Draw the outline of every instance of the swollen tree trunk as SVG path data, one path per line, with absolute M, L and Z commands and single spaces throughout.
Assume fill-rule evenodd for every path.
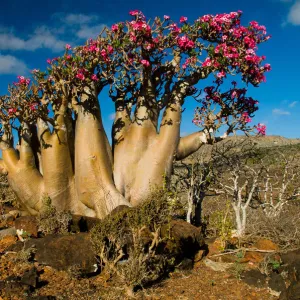
M 14 149 L 12 136 L 8 130 L 6 135 L 2 139 L 3 160 L 0 166 L 1 173 L 8 173 L 8 181 L 25 208 L 32 214 L 37 215 L 43 207 L 43 197 L 50 197 L 54 206 L 59 210 L 70 211 L 75 214 L 103 218 L 119 205 L 135 206 L 151 195 L 155 189 L 160 188 L 164 185 L 165 179 L 170 177 L 177 154 L 182 158 L 199 148 L 202 135 L 193 135 L 192 139 L 180 141 L 179 135 L 182 109 L 181 107 L 186 86 L 182 86 L 173 93 L 172 99 L 167 106 L 158 133 L 158 111 L 154 100 L 139 98 L 135 114 L 135 119 L 131 119 L 126 110 L 119 109 L 116 114 L 115 127 L 121 122 L 122 126 L 117 130 L 113 132 L 113 150 L 109 143 L 103 127 L 97 89 L 93 84 L 89 88 L 85 88 L 80 101 L 76 106 L 76 118 L 72 117 L 64 100 L 55 113 L 53 130 L 42 120 L 38 121 L 36 133 L 24 123 L 22 124 L 18 151 Z M 192 144 L 194 149 L 188 149 Z M 193 141 L 197 144 L 196 148 Z

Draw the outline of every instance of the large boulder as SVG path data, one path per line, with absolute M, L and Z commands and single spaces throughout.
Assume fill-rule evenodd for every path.
M 49 266 L 59 270 L 69 271 L 76 268 L 82 275 L 89 275 L 95 273 L 97 270 L 97 261 L 88 233 L 77 233 L 79 234 L 67 235 L 48 235 L 43 238 L 26 240 L 24 251 L 30 248 L 34 248 L 34 260 L 40 264 Z M 11 248 L 11 250 L 17 251 L 22 249 L 23 243 L 20 242 Z

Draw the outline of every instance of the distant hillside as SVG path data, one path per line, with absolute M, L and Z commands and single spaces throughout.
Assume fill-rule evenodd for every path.
M 243 141 L 241 140 L 249 139 L 257 144 L 258 147 L 265 147 L 282 146 L 300 144 L 300 138 L 295 139 L 291 139 L 280 136 L 275 136 L 269 135 L 271 136 L 262 136 L 250 137 L 248 138 L 244 136 L 242 136 L 228 137 L 227 140 L 237 140 Z
M 255 143 L 258 148 L 262 148 L 283 147 L 291 145 L 299 145 L 300 147 L 300 138 L 295 139 L 291 139 L 280 136 L 257 136 L 253 137 L 239 136 L 231 136 L 225 139 L 224 140 L 224 141 L 217 143 L 218 147 L 222 145 L 222 143 L 233 142 L 241 143 L 246 140 Z M 197 153 L 198 154 L 206 160 L 210 160 L 211 151 L 213 146 L 211 145 L 203 145 L 195 154 L 197 157 Z M 189 157 L 184 160 L 187 162 L 189 161 L 191 157 Z

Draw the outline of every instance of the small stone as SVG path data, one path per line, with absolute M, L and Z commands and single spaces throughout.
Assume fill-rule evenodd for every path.
M 192 270 L 193 268 L 193 262 L 192 260 L 188 258 L 184 258 L 180 263 L 177 267 L 176 265 L 176 269 L 181 270 Z
M 0 231 L 0 240 L 7 236 L 15 236 L 16 234 L 16 229 L 15 227 L 11 227 L 11 228 L 4 229 Z
M 23 230 L 23 232 L 34 237 L 37 237 L 38 235 L 38 224 L 37 219 L 33 216 L 22 216 L 24 217 L 20 217 L 15 220 L 15 228 L 18 230 Z
M 254 248 L 255 247 L 260 250 L 272 250 L 276 251 L 280 249 L 279 248 L 278 245 L 277 245 L 270 240 L 266 239 L 262 239 L 260 240 L 259 240 L 254 244 Z
M 268 284 L 271 290 L 278 292 L 282 292 L 286 290 L 286 286 L 284 280 L 281 275 L 276 273 L 272 273 L 269 280 Z
M 266 283 L 266 275 L 262 274 L 259 270 L 255 269 L 254 269 L 247 271 L 243 272 L 241 277 L 243 281 L 250 285 L 260 288 L 261 288 L 265 287 Z
M 23 284 L 25 284 L 34 288 L 36 288 L 38 284 L 38 274 L 36 269 L 35 267 L 25 272 L 21 278 L 20 282 Z

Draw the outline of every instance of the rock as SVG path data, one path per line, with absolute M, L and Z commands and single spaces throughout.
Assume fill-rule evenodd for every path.
M 11 228 L 4 229 L 0 231 L 0 240 L 7 236 L 15 236 L 16 234 L 16 229 L 15 227 L 11 227 Z
M 172 220 L 170 223 L 162 227 L 161 232 L 161 237 L 167 237 L 171 236 L 171 239 L 168 240 L 163 250 L 167 253 L 171 254 L 179 259 L 183 259 L 185 257 L 192 259 L 197 251 L 204 245 L 203 235 L 200 228 L 196 227 L 189 223 L 185 221 L 181 220 Z
M 262 240 L 258 240 L 254 245 L 254 247 L 260 250 L 272 250 L 276 251 L 280 249 L 279 248 L 278 245 L 277 245 L 270 240 L 266 239 L 260 239 Z
M 91 241 L 87 233 L 79 233 L 74 235 L 49 235 L 43 238 L 37 239 L 32 239 L 25 242 L 25 250 L 34 246 L 36 250 L 35 255 L 35 260 L 40 264 L 49 266 L 59 270 L 63 270 L 68 271 L 75 267 L 79 269 L 82 275 L 88 275 L 96 272 L 97 268 L 97 263 L 96 256 L 93 250 Z
M 251 269 L 253 270 L 244 271 L 241 275 L 241 279 L 249 285 L 255 286 L 256 287 L 261 288 L 265 287 L 266 283 L 266 275 L 262 274 L 259 270 L 255 269 Z
M 218 239 L 215 239 L 211 240 L 207 240 L 206 243 L 208 247 L 208 252 L 207 256 L 210 257 L 216 254 L 220 254 L 222 249 L 222 242 Z
M 24 216 L 17 218 L 15 221 L 15 228 L 18 230 L 22 230 L 29 235 L 36 237 L 38 236 L 38 223 L 37 219 L 33 216 Z
M 290 281 L 300 281 L 300 249 L 298 249 L 296 250 L 281 254 L 281 258 L 283 265 L 282 269 L 286 271 L 288 271 L 288 276 Z
M 212 260 L 208 259 L 210 258 L 205 258 L 203 261 L 206 266 L 215 271 L 220 272 L 224 272 L 231 268 L 233 264 L 232 263 L 228 263 L 216 262 Z
M 74 232 L 89 232 L 93 227 L 101 222 L 101 220 L 97 218 L 89 217 L 78 215 L 72 215 L 71 227 L 71 231 Z
M 265 254 L 263 253 L 252 251 L 247 251 L 244 257 L 241 261 L 242 262 L 250 262 L 255 264 L 259 264 L 260 263 L 264 260 Z
M 288 288 L 286 292 L 283 292 L 280 296 L 279 300 L 300 300 L 300 282 L 293 282 Z
M 176 266 L 176 269 L 179 270 L 183 271 L 186 270 L 192 270 L 193 268 L 193 260 L 192 260 L 188 258 L 184 258 L 180 263 L 180 264 Z
M 268 284 L 271 290 L 275 291 L 280 293 L 285 291 L 286 289 L 285 281 L 284 281 L 283 277 L 279 274 L 273 272 L 270 276 L 270 278 L 268 282 Z
M 30 292 L 30 286 L 21 284 L 18 277 L 9 277 L 4 281 L 0 281 L 0 291 L 5 293 L 5 296 L 12 296 L 4 299 L 15 299 L 11 297 L 13 297 L 17 295 Z
M 38 275 L 37 271 L 35 267 L 32 268 L 24 273 L 20 280 L 21 283 L 32 287 L 35 288 L 38 286 Z
M 12 245 L 16 243 L 17 239 L 15 236 L 5 236 L 5 238 L 4 236 L 0 242 L 0 253 L 4 252 L 4 251 Z

